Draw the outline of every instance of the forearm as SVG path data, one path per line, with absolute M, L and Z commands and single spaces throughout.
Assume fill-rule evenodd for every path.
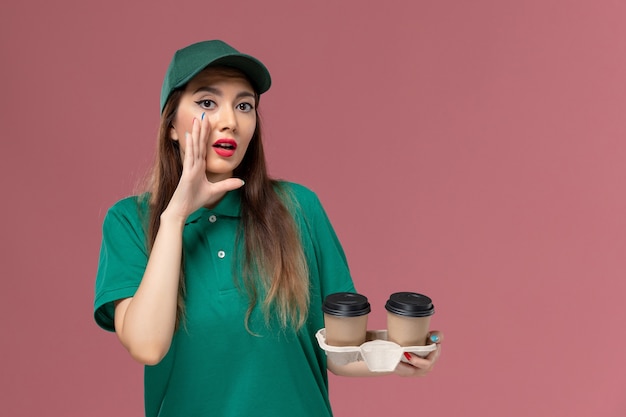
M 151 364 L 158 363 L 169 349 L 176 324 L 177 301 L 181 267 L 182 253 L 182 233 L 185 220 L 168 218 L 164 213 L 161 218 L 161 223 L 140 285 L 132 298 L 124 301 L 125 305 L 119 305 L 116 309 L 116 331 L 122 343 L 136 360 L 145 364 Z

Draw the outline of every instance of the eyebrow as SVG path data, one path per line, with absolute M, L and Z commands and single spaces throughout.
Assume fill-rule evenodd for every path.
M 207 92 L 216 95 L 220 97 L 223 95 L 221 90 L 213 87 L 207 86 L 203 86 L 194 91 L 194 95 L 200 92 Z M 236 98 L 248 97 L 255 98 L 255 94 L 252 93 L 248 91 L 240 91 L 236 96 Z

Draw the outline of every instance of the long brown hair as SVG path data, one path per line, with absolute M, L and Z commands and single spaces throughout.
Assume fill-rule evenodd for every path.
M 245 184 L 241 190 L 241 224 L 237 242 L 243 242 L 241 267 L 233 270 L 241 272 L 241 281 L 249 297 L 249 304 L 245 319 L 246 330 L 250 331 L 248 320 L 259 299 L 267 322 L 274 314 L 283 328 L 292 325 L 296 330 L 303 326 L 308 313 L 309 299 L 309 282 L 307 264 L 302 248 L 299 232 L 294 219 L 288 208 L 291 200 L 279 182 L 268 176 L 263 147 L 257 95 L 255 110 L 256 114 L 256 128 L 243 160 L 234 172 L 234 176 L 244 180 Z M 158 136 L 157 152 L 148 182 L 148 190 L 150 194 L 150 208 L 147 223 L 148 248 L 152 249 L 160 224 L 160 218 L 178 185 L 182 172 L 182 162 L 179 142 L 170 138 L 170 132 L 185 86 L 172 92 L 163 110 Z M 177 311 L 177 325 L 185 322 L 185 282 L 184 271 L 181 265 Z M 228 77 L 245 77 L 240 71 L 230 68 L 216 67 L 212 69 Z M 239 277 L 232 277 L 238 282 Z

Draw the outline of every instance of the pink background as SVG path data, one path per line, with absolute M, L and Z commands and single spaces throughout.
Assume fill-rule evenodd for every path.
M 434 372 L 426 378 L 331 379 L 331 396 L 337 416 L 409 414 L 436 416 L 525 416 L 626 416 L 624 273 L 626 265 L 626 4 L 619 1 L 496 0 L 454 1 L 276 1 L 200 2 L 38 0 L 4 2 L 0 9 L 2 142 L 1 160 L 0 343 L 0 414 L 10 416 L 137 416 L 143 414 L 142 367 L 131 360 L 113 335 L 98 329 L 92 319 L 93 287 L 104 211 L 117 200 L 131 193 L 152 158 L 157 128 L 160 84 L 173 50 L 201 39 L 220 38 L 266 62 L 275 84 L 262 101 L 271 173 L 306 185 L 318 192 L 344 245 L 359 291 L 369 296 L 373 309 L 369 328 L 384 328 L 384 301 L 391 291 L 412 290 L 432 295 L 437 307 L 433 325 L 446 333 L 443 355 Z

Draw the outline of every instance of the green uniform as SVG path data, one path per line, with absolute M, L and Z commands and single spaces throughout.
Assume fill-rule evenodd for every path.
M 236 235 L 240 221 L 240 191 L 230 191 L 214 209 L 202 208 L 190 215 L 185 225 L 183 235 L 184 267 L 187 287 L 186 308 L 186 325 L 175 332 L 169 352 L 159 364 L 145 367 L 145 404 L 147 417 L 244 416 L 273 416 L 323 417 L 332 415 L 328 395 L 325 352 L 316 344 L 315 332 L 323 327 L 322 300 L 330 293 L 354 290 L 344 253 L 324 210 L 315 194 L 304 187 L 293 183 L 282 183 L 296 202 L 291 210 L 301 233 L 301 238 L 310 273 L 310 309 L 307 323 L 299 332 L 281 329 L 275 320 L 266 325 L 258 306 L 250 318 L 251 335 L 244 327 L 244 318 L 248 303 L 247 295 L 234 283 L 233 270 L 239 264 L 235 245 Z M 114 301 L 133 296 L 141 281 L 148 259 L 144 226 L 148 210 L 143 198 L 130 197 L 115 204 L 107 213 L 103 227 L 103 237 L 95 290 L 95 320 L 104 329 L 114 331 Z

